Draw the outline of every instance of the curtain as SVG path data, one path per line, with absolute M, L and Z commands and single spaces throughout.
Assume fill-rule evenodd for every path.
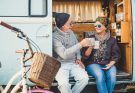
M 74 21 L 81 22 L 91 22 L 95 21 L 95 20 L 97 17 L 102 15 L 103 14 L 101 6 L 101 2 L 100 0 L 98 1 L 54 1 L 53 4 L 53 12 L 62 12 L 69 13 L 72 17 L 74 20 Z

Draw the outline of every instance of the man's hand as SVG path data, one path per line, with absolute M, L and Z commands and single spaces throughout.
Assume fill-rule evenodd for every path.
M 79 43 L 83 46 L 81 47 L 86 47 L 91 45 L 91 43 L 89 39 L 87 38 L 84 39 Z
M 84 69 L 85 67 L 81 60 L 77 59 L 75 63 L 78 64 L 79 64 L 80 67 Z

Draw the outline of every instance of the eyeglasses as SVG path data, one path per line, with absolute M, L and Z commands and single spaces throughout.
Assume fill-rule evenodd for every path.
M 97 24 L 96 26 L 95 24 L 95 27 L 100 28 L 103 26 L 101 24 Z
M 70 25 L 74 25 L 75 23 L 76 22 L 71 22 Z
M 72 22 L 68 22 L 64 25 L 68 25 L 72 26 L 76 23 Z

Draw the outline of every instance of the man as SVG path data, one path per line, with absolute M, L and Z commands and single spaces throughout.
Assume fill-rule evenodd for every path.
M 58 89 L 59 89 L 61 93 L 80 93 L 88 83 L 89 78 L 88 77 L 87 73 L 84 68 L 84 66 L 81 61 L 80 58 L 81 60 L 80 50 L 82 47 L 89 46 L 90 43 L 88 39 L 83 39 L 79 44 L 74 34 L 71 30 L 72 24 L 72 20 L 69 14 L 65 13 L 56 13 L 54 14 L 56 25 L 55 29 L 54 27 L 53 37 L 53 41 L 54 57 L 55 57 L 61 62 L 61 66 L 56 76 L 56 80 L 58 83 Z M 69 82 L 69 77 L 72 76 L 73 76 L 76 82 L 72 89 L 71 90 L 71 86 Z

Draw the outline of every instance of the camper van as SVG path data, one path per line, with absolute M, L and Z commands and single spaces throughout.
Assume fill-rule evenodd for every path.
M 40 49 L 40 51 L 41 51 L 51 56 L 52 56 L 52 32 L 53 34 L 52 27 L 52 12 L 63 12 L 68 13 L 73 17 L 74 21 L 74 23 L 72 29 L 76 35 L 79 41 L 86 37 L 95 33 L 94 22 L 95 24 L 95 19 L 99 16 L 104 16 L 108 17 L 111 21 L 111 36 L 115 37 L 120 48 L 121 53 L 121 57 L 120 61 L 116 64 L 117 68 L 117 83 L 116 88 L 118 85 L 120 91 L 126 91 L 127 87 L 127 86 L 131 86 L 134 85 L 135 81 L 135 59 L 134 55 L 135 51 L 135 10 L 134 11 L 135 4 L 135 0 L 1 0 L 0 3 L 0 21 L 4 22 L 18 29 L 24 33 L 29 37 L 30 37 L 32 41 L 36 43 Z M 7 27 L 0 25 L 0 43 L 1 41 L 0 50 L 0 85 L 5 87 L 6 86 L 8 82 L 15 73 L 20 70 L 20 59 L 21 55 L 20 54 L 16 54 L 15 51 L 19 49 L 23 49 L 27 48 L 26 42 L 23 40 L 17 37 L 17 33 Z M 90 80 L 88 85 L 86 89 L 84 89 L 84 93 L 88 93 L 86 92 L 92 89 L 90 88 L 95 85 L 94 77 L 90 76 L 89 75 Z M 52 87 L 57 87 L 57 82 L 53 82 Z M 15 85 L 20 80 L 18 79 L 12 84 Z M 57 93 L 58 93 L 57 88 L 51 89 Z M 36 50 L 35 46 L 32 46 L 34 50 L 35 52 Z M 71 77 L 71 83 L 75 82 L 74 81 Z M 31 64 L 31 61 L 26 64 Z M 2 92 L 2 87 L 1 90 Z

